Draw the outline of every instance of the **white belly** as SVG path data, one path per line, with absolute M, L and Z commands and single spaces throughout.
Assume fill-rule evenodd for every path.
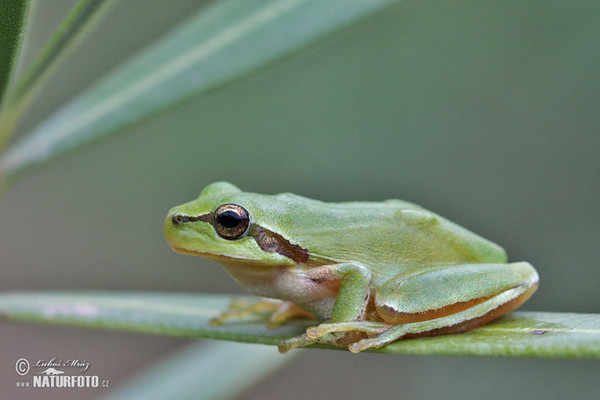
M 238 263 L 221 263 L 231 276 L 250 293 L 259 296 L 290 301 L 323 319 L 329 318 L 336 298 L 339 286 L 339 282 L 320 283 L 308 278 L 304 270 L 297 268 L 291 268 L 287 266 L 275 267 L 264 267 L 250 266 Z

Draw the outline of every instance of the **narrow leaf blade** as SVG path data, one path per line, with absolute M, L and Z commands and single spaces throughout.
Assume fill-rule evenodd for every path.
M 0 162 L 0 177 L 7 177 L 100 138 L 147 119 L 195 96 L 199 96 L 275 63 L 281 59 L 352 25 L 370 18 L 391 6 L 405 4 L 404 0 L 348 0 L 341 2 L 334 0 L 224 0 L 201 12 L 163 39 L 136 56 L 69 103 L 35 128 L 29 135 L 9 149 Z
M 20 51 L 26 23 L 30 6 L 30 2 L 26 0 L 3 0 L 0 4 L 0 105 L 1 105 L 7 88 L 12 78 Z
M 288 323 L 276 329 L 265 328 L 266 316 L 257 316 L 243 320 L 229 322 L 219 326 L 210 326 L 209 320 L 227 309 L 232 298 L 225 296 L 164 293 L 97 292 L 8 292 L 0 295 L 0 315 L 10 319 L 124 330 L 175 336 L 207 338 L 276 345 L 282 339 L 298 335 L 317 321 L 300 320 Z M 551 357 L 600 357 L 600 314 L 529 312 L 522 311 L 512 313 L 479 329 L 461 334 L 398 341 L 373 352 L 404 354 L 502 356 Z
M 52 35 L 38 56 L 7 93 L 5 103 L 0 111 L 0 150 L 3 149 L 20 117 L 51 75 L 70 52 L 95 27 L 102 17 L 116 0 L 79 0 Z M 10 0 L 9 3 L 17 1 Z
M 79 0 L 70 11 L 50 38 L 38 56 L 19 81 L 13 94 L 13 101 L 18 101 L 40 85 L 56 67 L 61 60 L 94 28 L 104 14 L 108 11 L 110 7 L 117 0 Z

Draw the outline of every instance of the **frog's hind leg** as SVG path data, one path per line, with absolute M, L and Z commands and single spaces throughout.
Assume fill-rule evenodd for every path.
M 507 303 L 512 307 L 503 307 L 505 313 L 521 305 L 537 289 L 538 275 L 534 268 L 526 261 L 508 264 L 468 264 L 431 266 L 407 271 L 394 277 L 377 290 L 375 297 L 375 304 L 378 315 L 388 323 L 399 324 L 433 320 L 463 311 L 485 302 L 494 306 L 491 310 Z M 505 299 L 501 294 L 508 290 L 520 288 L 514 292 L 514 298 Z
M 473 307 L 448 316 L 426 321 L 395 325 L 381 334 L 349 344 L 349 350 L 356 353 L 372 347 L 378 348 L 402 338 L 411 338 L 449 334 L 467 331 L 483 325 L 517 307 L 527 299 L 535 289 L 521 287 L 510 289 L 491 299 L 485 301 Z
M 444 266 L 434 266 L 406 272 L 397 276 L 377 290 L 375 302 L 379 316 L 386 322 L 395 325 L 378 335 L 363 339 L 349 345 L 350 351 L 357 352 L 372 347 L 379 347 L 404 337 L 428 336 L 466 331 L 482 325 L 518 307 L 531 296 L 537 287 L 538 275 L 530 264 L 523 262 L 508 264 L 471 264 Z

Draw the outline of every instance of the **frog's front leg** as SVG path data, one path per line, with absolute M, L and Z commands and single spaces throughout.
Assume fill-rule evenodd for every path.
M 371 272 L 368 268 L 357 263 L 343 263 L 319 266 L 306 272 L 306 278 L 318 285 L 327 284 L 333 281 L 339 281 L 339 288 L 330 318 L 326 324 L 322 324 L 316 327 L 309 328 L 306 333 L 300 336 L 282 341 L 279 345 L 280 352 L 286 352 L 292 348 L 305 346 L 315 343 L 319 343 L 335 345 L 345 345 L 366 336 L 361 334 L 358 329 L 347 329 L 338 334 L 331 330 L 321 334 L 317 333 L 320 326 L 359 321 L 364 318 L 370 295 Z M 357 331 L 358 335 L 344 333 L 347 331 Z
M 310 318 L 314 318 L 314 315 L 291 302 L 268 298 L 261 298 L 253 300 L 237 300 L 231 303 L 228 310 L 213 318 L 209 321 L 210 325 L 217 326 L 230 319 L 238 319 L 248 315 L 264 312 L 270 313 L 269 321 L 267 326 L 274 329 L 284 322 L 290 319 L 299 317 Z

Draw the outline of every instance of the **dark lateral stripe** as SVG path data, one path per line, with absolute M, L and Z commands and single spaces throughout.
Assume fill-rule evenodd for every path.
M 250 233 L 260 247 L 264 250 L 270 252 L 276 252 L 291 259 L 297 263 L 306 263 L 309 259 L 309 254 L 307 250 L 296 244 L 293 244 L 288 240 L 276 233 L 258 225 L 255 225 Z
M 212 223 L 212 213 L 208 213 L 199 216 L 193 217 L 194 216 L 174 215 L 172 218 L 172 222 L 175 224 L 190 222 L 205 222 Z

